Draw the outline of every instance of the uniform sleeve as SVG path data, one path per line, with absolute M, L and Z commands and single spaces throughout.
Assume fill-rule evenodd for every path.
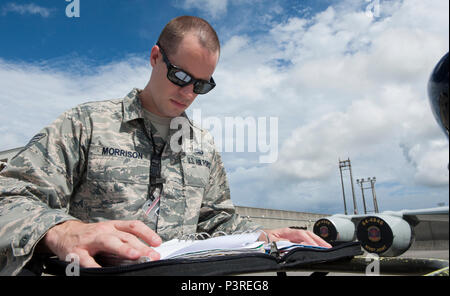
M 68 220 L 77 220 L 68 214 L 71 195 L 84 169 L 88 132 L 79 108 L 75 108 L 64 113 L 49 126 L 43 129 L 14 157 L 9 160 L 5 168 L 0 171 L 0 275 L 16 275 L 32 257 L 35 246 L 51 227 Z
M 212 160 L 209 183 L 205 189 L 205 194 L 200 213 L 197 232 L 205 232 L 210 233 L 221 231 L 228 233 L 232 233 L 238 231 L 251 231 L 263 228 L 249 219 L 238 215 L 230 198 L 230 192 L 226 172 L 219 153 L 215 152 Z

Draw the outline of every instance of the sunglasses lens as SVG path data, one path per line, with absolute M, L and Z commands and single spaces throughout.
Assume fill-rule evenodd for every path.
M 182 71 L 178 71 L 173 73 L 176 78 L 184 83 L 189 83 L 191 81 L 192 77 L 186 73 Z
M 170 81 L 179 86 L 184 86 L 188 84 L 192 79 L 193 78 L 184 72 L 177 69 L 172 69 L 168 72 L 167 76 Z
M 215 84 L 212 84 L 208 82 L 204 81 L 199 81 L 194 84 L 194 93 L 201 94 L 205 94 L 207 93 L 214 88 Z

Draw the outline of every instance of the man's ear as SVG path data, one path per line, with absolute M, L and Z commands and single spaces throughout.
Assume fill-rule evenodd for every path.
M 160 57 L 161 55 L 159 49 L 160 48 L 156 45 L 154 45 L 151 50 L 150 59 L 150 63 L 152 67 L 155 67 L 157 61 Z

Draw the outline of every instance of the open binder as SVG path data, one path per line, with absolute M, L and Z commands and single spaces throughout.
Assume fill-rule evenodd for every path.
M 97 262 L 103 266 L 102 268 L 79 268 L 80 275 L 94 275 L 169 276 L 214 276 L 273 271 L 275 272 L 292 270 L 306 265 L 339 260 L 348 260 L 363 253 L 360 246 L 359 242 L 351 242 L 328 248 L 302 245 L 284 241 L 268 243 L 257 241 L 260 233 L 244 233 L 208 238 L 203 240 L 177 239 L 166 242 L 154 249 L 161 254 L 161 259 L 156 261 L 147 261 L 145 257 L 135 261 L 123 260 L 113 256 L 106 256 L 96 257 Z M 47 258 L 44 264 L 44 273 L 58 275 L 65 275 L 66 269 L 70 263 L 53 258 Z

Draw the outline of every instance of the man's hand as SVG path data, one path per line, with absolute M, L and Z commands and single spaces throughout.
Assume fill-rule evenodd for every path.
M 333 247 L 321 238 L 312 232 L 306 230 L 286 228 L 278 228 L 280 229 L 263 230 L 268 236 L 270 241 L 276 241 L 287 240 L 296 243 L 307 245 L 325 247 L 329 248 Z M 264 233 L 260 235 L 260 240 L 266 241 L 267 239 Z
M 43 251 L 49 251 L 58 256 L 59 260 L 64 260 L 69 253 L 73 253 L 78 255 L 80 259 L 80 265 L 84 267 L 101 267 L 93 258 L 96 254 L 101 253 L 112 254 L 124 259 L 135 260 L 142 256 L 146 256 L 154 260 L 160 259 L 160 255 L 149 246 L 155 247 L 161 244 L 161 238 L 152 230 L 141 221 L 121 221 L 117 220 L 95 223 L 85 223 L 70 220 L 51 228 L 39 243 L 37 248 Z

